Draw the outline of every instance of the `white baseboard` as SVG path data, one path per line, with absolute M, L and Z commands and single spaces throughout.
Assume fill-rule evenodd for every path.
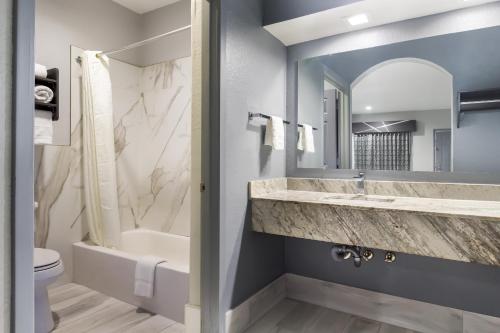
M 237 307 L 226 313 L 226 333 L 241 333 L 257 321 L 273 307 L 285 298 L 292 299 L 313 304 L 362 317 L 424 333 L 500 333 L 500 318 L 486 316 L 446 307 L 385 294 L 291 274 L 285 274 L 267 286 Z
M 235 308 L 226 312 L 225 319 L 225 333 L 242 333 L 286 297 L 286 279 L 284 274 L 257 293 Z
M 188 304 L 186 304 L 185 307 L 185 321 L 186 333 L 201 333 L 201 310 L 200 306 Z

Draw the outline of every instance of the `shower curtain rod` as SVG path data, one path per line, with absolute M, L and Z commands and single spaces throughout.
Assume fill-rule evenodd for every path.
M 131 44 L 119 49 L 104 51 L 97 54 L 97 56 L 102 55 L 100 54 L 109 55 L 125 51 L 131 49 L 139 47 L 156 40 L 162 38 L 187 30 L 191 28 L 191 25 L 188 25 L 183 27 L 152 37 L 132 44 Z M 78 57 L 77 60 L 79 62 L 81 61 L 81 57 Z
M 99 54 L 109 55 L 120 52 L 139 47 L 148 43 L 164 37 L 178 33 L 191 28 L 191 25 L 187 25 L 178 29 L 173 30 L 141 41 L 131 44 L 120 49 L 105 51 Z

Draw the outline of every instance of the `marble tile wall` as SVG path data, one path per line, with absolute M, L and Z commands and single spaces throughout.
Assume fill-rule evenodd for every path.
M 469 200 L 500 201 L 500 185 L 488 184 L 448 183 L 426 182 L 390 181 L 368 180 L 365 181 L 366 194 L 388 196 L 420 197 L 446 199 Z M 287 184 L 288 190 L 313 191 L 320 192 L 343 193 L 356 193 L 356 181 L 352 179 L 334 179 L 312 178 L 287 178 Z M 254 188 L 258 189 L 258 183 Z M 268 182 L 273 180 L 267 180 Z
M 141 68 L 111 59 L 111 73 L 113 89 L 116 158 L 120 212 L 122 231 L 138 228 L 143 228 L 189 236 L 190 230 L 190 178 L 191 94 L 191 57 L 172 61 Z M 70 146 L 38 146 L 36 150 L 36 199 L 39 204 L 36 214 L 35 241 L 37 247 L 47 247 L 60 252 L 65 265 L 65 281 L 72 281 L 72 263 L 71 244 L 84 239 L 88 233 L 83 195 L 82 168 L 82 135 L 80 97 L 81 67 L 72 60 L 71 81 L 71 117 L 72 129 Z M 83 50 L 73 47 L 71 59 L 75 59 Z
M 443 199 L 471 200 L 494 201 L 500 201 L 500 185 L 488 184 L 447 183 L 425 182 L 380 181 L 373 181 L 367 180 L 365 186 L 368 194 L 372 194 L 386 196 L 396 196 L 419 197 Z
M 356 181 L 351 179 L 331 179 L 309 178 L 287 178 L 287 184 L 288 190 L 307 191 L 322 192 L 341 193 L 345 193 L 352 194 L 357 193 L 357 186 Z

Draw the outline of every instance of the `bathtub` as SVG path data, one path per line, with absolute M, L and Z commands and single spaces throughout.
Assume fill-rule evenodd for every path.
M 182 323 L 184 322 L 184 307 L 188 302 L 189 268 L 189 238 L 181 236 L 153 231 L 138 229 L 122 233 L 122 245 L 120 250 L 109 249 L 80 242 L 73 244 L 73 274 L 75 283 L 81 284 L 104 294 L 118 299 L 133 305 Z M 156 270 L 155 291 L 154 297 L 150 299 L 134 296 L 134 284 L 135 268 L 138 257 L 144 255 L 153 255 L 164 258 L 168 261 L 158 265 Z

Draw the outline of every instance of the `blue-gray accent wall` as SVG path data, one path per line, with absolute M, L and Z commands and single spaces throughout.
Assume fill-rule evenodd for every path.
M 331 244 L 322 242 L 287 238 L 286 243 L 286 268 L 287 272 L 364 289 L 459 309 L 500 317 L 500 309 L 498 305 L 500 297 L 500 267 L 435 259 L 428 257 L 401 254 L 397 254 L 396 262 L 391 264 L 384 263 L 384 251 L 375 251 L 375 257 L 371 262 L 362 264 L 361 268 L 355 268 L 351 260 L 344 262 L 334 262 L 330 255 Z
M 285 48 L 282 44 L 262 28 L 265 7 L 267 11 L 266 22 L 294 17 L 285 13 L 297 10 L 292 4 L 302 3 L 305 8 L 324 1 L 278 0 L 274 1 L 248 0 L 221 0 L 221 132 L 220 283 L 220 319 L 222 324 L 227 310 L 236 306 L 282 274 L 288 272 L 389 294 L 491 315 L 500 316 L 500 309 L 497 305 L 500 298 L 500 269 L 496 267 L 462 263 L 416 256 L 399 254 L 395 264 L 389 265 L 382 261 L 382 251 L 377 251 L 375 260 L 356 270 L 350 262 L 338 263 L 332 261 L 329 254 L 331 244 L 319 242 L 259 234 L 251 231 L 250 214 L 247 186 L 249 180 L 296 175 L 291 168 L 285 173 L 285 152 L 272 152 L 263 145 L 263 122 L 258 120 L 247 122 L 247 112 L 261 112 L 285 117 L 293 123 L 287 127 L 287 140 L 293 140 L 296 130 L 294 126 L 297 75 L 296 68 L 297 60 L 321 54 L 321 50 L 328 50 L 329 38 Z M 500 113 L 489 112 L 482 115 L 466 115 L 463 124 L 464 133 L 478 121 L 485 122 L 490 126 L 500 123 Z M 495 45 L 481 45 L 473 54 L 479 57 L 485 52 L 495 52 Z M 435 45 L 441 56 L 458 57 L 455 50 Z M 287 166 L 295 163 L 295 155 L 286 154 Z M 463 180 L 459 174 L 448 176 L 453 181 Z M 339 172 L 337 177 L 348 177 L 351 172 Z M 437 177 L 433 174 L 420 176 L 420 180 Z M 482 165 L 490 157 L 472 161 Z M 407 177 L 389 174 L 387 178 Z M 476 147 L 468 147 L 475 151 L 481 151 Z M 285 99 L 288 110 L 285 114 Z
M 500 317 L 500 309 L 497 305 L 500 298 L 500 268 L 489 266 L 456 262 L 410 255 L 399 254 L 396 263 L 390 265 L 383 262 L 383 251 L 377 251 L 375 260 L 356 270 L 351 263 L 337 263 L 332 261 L 329 254 L 331 244 L 312 241 L 287 238 L 285 242 L 286 271 L 305 276 L 436 304 Z M 418 57 L 434 62 L 449 71 L 454 77 L 454 91 L 500 87 L 500 62 L 496 61 L 500 43 L 500 27 L 485 29 L 432 37 L 336 54 L 331 57 L 330 67 L 347 81 L 351 82 L 367 69 L 376 64 L 391 58 L 406 57 Z M 500 151 L 497 146 L 500 141 L 500 132 L 496 129 L 500 121 L 500 112 L 486 111 L 473 114 L 465 114 L 460 128 L 455 130 L 455 169 L 462 171 L 477 171 L 500 172 Z M 287 114 L 289 120 L 294 124 L 296 115 L 297 65 L 298 60 L 321 54 L 321 50 L 327 49 L 330 37 L 321 40 L 288 47 Z M 291 164 L 295 165 L 295 154 L 287 154 L 287 176 L 298 176 Z M 441 177 L 452 181 L 465 181 L 457 174 Z M 293 149 L 294 133 L 288 131 L 289 151 Z M 485 182 L 498 182 L 495 178 L 488 179 L 487 173 L 478 176 Z M 300 170 L 300 176 L 314 176 L 315 171 Z M 338 177 L 349 177 L 348 173 L 340 171 Z M 426 176 L 422 173 L 419 180 L 426 180 Z M 387 174 L 387 179 L 394 178 Z
M 388 60 L 409 57 L 424 59 L 439 65 L 453 75 L 454 95 L 452 100 L 456 101 L 457 91 L 469 91 L 493 88 L 500 88 L 500 62 L 498 56 L 500 41 L 500 26 L 483 29 L 432 37 L 336 54 L 329 56 L 322 57 L 323 63 L 347 81 L 349 85 L 360 75 L 371 67 Z M 454 145 L 454 170 L 460 172 L 500 172 L 500 151 L 497 147 L 497 142 L 500 142 L 500 133 L 497 126 L 500 122 L 500 110 L 463 115 L 460 128 L 455 127 L 453 135 Z
M 248 181 L 257 179 L 280 177 L 285 176 L 285 151 L 271 151 L 269 147 L 263 146 L 263 120 L 259 119 L 248 122 L 248 112 L 260 112 L 285 118 L 286 47 L 262 28 L 263 4 L 261 0 L 221 0 L 221 60 L 220 129 L 221 133 L 220 162 L 221 195 L 220 238 L 220 319 L 222 323 L 225 311 L 236 306 L 284 273 L 284 239 L 277 237 L 255 233 L 251 230 L 250 207 L 248 192 Z
M 266 0 L 264 2 L 265 8 L 264 25 L 268 25 L 292 19 L 330 9 L 354 3 L 362 0 L 306 0 Z

